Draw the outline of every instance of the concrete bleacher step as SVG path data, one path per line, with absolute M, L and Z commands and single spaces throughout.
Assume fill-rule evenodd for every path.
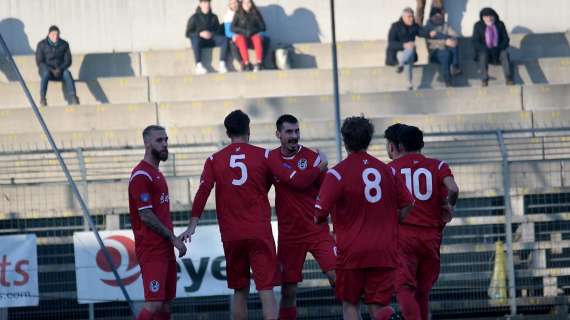
M 109 78 L 77 83 L 79 97 L 82 104 L 119 103 L 165 102 L 249 98 L 276 98 L 283 97 L 332 94 L 332 76 L 329 70 L 307 69 L 284 71 L 268 71 L 257 73 L 244 73 L 210 74 L 202 76 L 187 76 L 155 77 L 148 79 L 144 77 L 118 78 Z M 340 94 L 361 93 L 395 92 L 405 90 L 407 83 L 404 75 L 395 74 L 393 67 L 372 67 L 366 68 L 340 69 Z M 515 82 L 519 84 L 561 84 L 570 83 L 570 58 L 548 58 L 516 65 Z M 440 78 L 437 64 L 414 67 L 415 85 L 421 89 L 436 89 L 446 87 Z M 24 107 L 28 104 L 18 83 L 0 83 L 0 108 L 13 108 Z M 471 62 L 465 64 L 463 74 L 455 79 L 455 85 L 459 87 L 481 87 L 476 64 Z M 65 105 L 61 83 L 49 83 L 48 104 L 52 106 Z M 491 86 L 504 86 L 505 80 L 500 67 L 490 68 Z M 28 84 L 34 96 L 38 100 L 39 82 L 32 82 Z
M 76 82 L 77 95 L 81 104 L 98 104 L 103 103 L 107 104 L 136 103 L 141 103 L 148 102 L 148 79 L 143 77 L 128 77 L 124 78 L 104 78 L 83 82 Z M 18 82 L 4 83 L 0 83 L 0 109 L 29 107 L 29 104 L 21 87 Z M 63 89 L 62 82 L 49 82 L 47 97 L 48 106 L 60 106 L 69 104 L 67 103 Z M 27 85 L 35 101 L 39 104 L 40 92 L 40 82 L 28 82 Z

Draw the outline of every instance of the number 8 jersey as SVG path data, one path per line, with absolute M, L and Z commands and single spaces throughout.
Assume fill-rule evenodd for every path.
M 338 269 L 352 269 L 386 267 L 393 268 L 398 266 L 397 254 L 398 232 L 398 210 L 406 207 L 413 203 L 413 199 L 392 168 L 365 152 L 359 152 L 351 154 L 336 166 L 328 171 L 320 191 L 316 206 L 316 216 L 319 220 L 326 216 L 332 211 L 333 224 L 336 235 L 338 254 Z
M 414 208 L 404 221 L 405 224 L 424 227 L 437 228 L 442 228 L 444 225 L 442 215 L 442 203 L 447 196 L 447 189 L 443 183 L 444 178 L 453 175 L 449 167 L 445 162 L 435 159 L 428 158 L 421 154 L 417 153 L 410 153 L 402 157 L 391 162 L 389 165 L 395 169 L 398 173 L 408 189 L 416 200 Z

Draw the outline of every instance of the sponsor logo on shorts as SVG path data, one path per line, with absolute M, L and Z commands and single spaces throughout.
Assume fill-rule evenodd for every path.
M 300 170 L 305 170 L 307 167 L 308 163 L 307 159 L 303 158 L 298 161 L 297 165 Z
M 152 280 L 149 284 L 149 288 L 151 292 L 155 293 L 159 291 L 160 289 L 160 283 L 158 281 L 154 280 Z
M 147 193 L 142 193 L 140 196 L 141 201 L 144 202 L 148 202 L 150 199 L 150 195 Z

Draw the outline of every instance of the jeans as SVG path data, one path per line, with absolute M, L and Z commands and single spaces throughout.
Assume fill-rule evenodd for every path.
M 512 80 L 513 76 L 511 66 L 510 58 L 508 52 L 505 50 L 500 51 L 497 49 L 486 49 L 488 50 L 478 52 L 478 57 L 479 67 L 481 71 L 481 79 L 484 81 L 489 81 L 488 68 L 489 63 L 500 63 L 502 66 L 504 74 L 506 80 Z
M 412 67 L 414 63 L 416 56 L 416 54 L 415 49 L 405 49 L 397 52 L 397 57 L 399 64 L 399 66 L 403 66 L 408 79 L 408 82 L 409 86 L 413 86 L 413 71 Z
M 65 91 L 68 98 L 72 98 L 76 97 L 76 93 L 75 84 L 74 80 L 69 70 L 64 70 L 62 74 L 58 77 L 55 77 L 50 70 L 46 69 L 42 69 L 40 74 L 41 78 L 41 82 L 40 95 L 41 98 L 45 98 L 46 96 L 49 81 L 63 81 Z
M 206 39 L 202 38 L 197 34 L 190 36 L 193 52 L 194 52 L 195 62 L 198 63 L 202 62 L 202 54 L 201 49 L 204 48 L 220 47 L 220 62 L 226 61 L 228 46 L 228 42 L 225 36 L 218 35 L 214 35 L 212 39 Z
M 457 67 L 459 63 L 458 59 L 459 55 L 459 50 L 457 46 L 453 48 L 448 47 L 444 49 L 440 49 L 434 52 L 433 57 L 434 61 L 441 65 L 441 73 L 443 77 L 445 82 L 450 82 L 452 77 L 451 78 L 450 68 L 452 65 Z

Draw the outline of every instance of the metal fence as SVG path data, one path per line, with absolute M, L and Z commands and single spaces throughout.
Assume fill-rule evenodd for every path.
M 442 251 L 442 273 L 431 297 L 431 307 L 434 318 L 464 318 L 514 314 L 568 316 L 567 302 L 570 291 L 570 185 L 567 165 L 570 161 L 570 128 L 546 130 L 480 131 L 427 134 L 425 154 L 447 161 L 451 165 L 462 191 L 455 218 L 445 230 Z M 36 307 L 13 308 L 7 311 L 9 319 L 108 319 L 129 318 L 129 307 L 123 302 L 98 303 L 91 306 L 77 303 L 73 242 L 72 234 L 86 229 L 80 211 L 50 152 L 35 151 L 0 156 L 0 234 L 36 233 L 38 240 L 40 305 Z M 126 229 L 130 228 L 126 187 L 130 170 L 143 155 L 141 146 L 128 149 L 66 150 L 63 154 L 76 179 L 99 229 Z M 203 160 L 221 146 L 171 145 L 171 159 L 162 166 L 171 188 L 171 201 L 175 225 L 185 225 Z M 340 308 L 314 260 L 310 256 L 304 268 L 305 279 L 298 294 L 299 317 L 306 319 L 339 319 Z M 177 299 L 174 305 L 174 318 L 201 319 L 228 319 L 229 301 L 227 296 L 211 297 Z M 335 144 L 332 138 L 306 141 L 308 146 L 334 153 Z M 387 161 L 383 138 L 377 136 L 369 152 Z M 216 223 L 211 200 L 203 224 Z M 259 317 L 260 302 L 254 298 L 251 302 L 252 318 Z M 274 142 L 259 140 L 258 144 L 274 146 Z

